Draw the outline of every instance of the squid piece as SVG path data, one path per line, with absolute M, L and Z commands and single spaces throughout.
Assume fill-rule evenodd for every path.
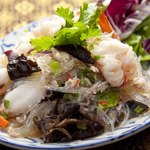
M 15 52 L 19 55 L 24 54 L 25 55 L 29 54 L 27 53 L 34 48 L 30 43 L 30 39 L 34 37 L 33 36 L 32 33 L 28 32 L 30 33 L 27 33 L 19 38 L 18 42 L 15 46 L 14 51 Z
M 39 81 L 27 81 L 19 85 L 11 91 L 6 94 L 4 98 L 4 100 L 9 100 L 10 102 L 10 106 L 9 108 L 5 110 L 5 112 L 11 114 L 11 116 L 16 116 L 20 114 L 24 114 L 28 112 L 34 106 L 40 102 L 45 95 L 46 89 L 45 91 L 44 85 L 43 87 Z
M 66 22 L 63 18 L 56 15 L 51 15 L 53 16 L 50 16 L 48 21 L 43 22 L 43 23 L 34 29 L 33 28 L 32 32 L 34 36 L 34 37 L 47 36 L 53 36 L 54 34 L 55 33 L 61 29 L 63 25 L 64 27 L 66 23 Z
M 1 97 L 6 93 L 7 89 L 10 85 L 11 81 L 10 79 L 6 68 L 0 68 L 0 97 Z
M 8 59 L 6 55 L 4 54 L 0 54 L 0 68 L 6 68 L 6 67 L 8 63 Z
M 4 85 L 4 84 L 8 83 L 8 82 L 10 79 L 6 68 L 1 68 L 0 71 L 0 86 Z

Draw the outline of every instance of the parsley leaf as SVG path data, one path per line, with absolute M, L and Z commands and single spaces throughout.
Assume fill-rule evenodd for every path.
M 72 12 L 69 8 L 65 8 L 62 7 L 58 8 L 57 7 L 56 13 L 57 15 L 63 17 L 66 21 L 66 27 L 71 27 L 73 25 L 74 21 L 73 22 L 74 15 L 73 10 Z

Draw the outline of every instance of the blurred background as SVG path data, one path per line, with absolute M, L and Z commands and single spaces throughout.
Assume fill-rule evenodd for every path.
M 38 20 L 41 18 L 46 17 L 53 13 L 57 8 L 57 7 L 61 6 L 75 8 L 79 7 L 83 2 L 88 2 L 93 0 L 0 0 L 0 18 L 1 16 L 0 25 L 0 38 L 4 37 L 7 33 L 11 32 L 22 26 L 26 25 L 28 23 L 33 21 Z

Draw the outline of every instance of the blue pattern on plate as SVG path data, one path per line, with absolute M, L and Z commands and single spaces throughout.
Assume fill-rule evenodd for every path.
M 109 144 L 113 142 L 118 141 L 125 138 L 130 136 L 145 129 L 150 126 L 150 114 L 147 114 L 140 117 L 130 120 L 124 125 L 116 129 L 112 132 L 107 132 L 102 135 L 92 138 L 90 138 L 86 140 L 80 140 L 68 143 L 53 143 L 47 144 L 43 143 L 40 139 L 34 138 L 13 138 L 9 136 L 9 135 L 5 133 L 0 131 L 0 143 L 14 148 L 26 149 L 47 150 L 51 150 L 76 149 L 91 148 L 104 145 Z M 0 40 L 0 53 L 2 53 L 5 51 L 3 50 L 13 49 L 13 48 L 16 43 L 17 39 L 20 35 L 24 33 L 25 30 L 31 30 L 38 25 L 41 20 L 37 22 L 33 22 L 22 28 L 16 31 L 9 34 L 4 38 Z M 43 19 L 41 21 L 49 19 L 47 18 Z

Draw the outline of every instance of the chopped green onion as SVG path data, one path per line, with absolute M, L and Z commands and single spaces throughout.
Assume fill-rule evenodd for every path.
M 56 69 L 60 69 L 61 67 L 60 68 L 60 63 L 57 61 L 53 61 L 49 64 L 51 68 Z
M 86 123 L 78 123 L 77 125 L 77 129 L 84 130 L 88 129 L 87 128 Z
M 96 61 L 100 59 L 100 58 L 104 58 L 104 56 L 96 55 L 92 58 Z
M 74 94 L 69 93 L 65 93 L 63 97 L 64 99 L 69 100 L 77 100 L 79 96 L 79 94 L 77 93 L 72 93 Z
M 61 64 L 57 61 L 52 61 L 52 63 L 51 61 L 49 65 L 51 70 L 54 74 L 57 74 L 61 72 Z
M 0 115 L 1 116 L 5 119 L 7 120 L 8 118 L 7 114 L 5 112 L 1 112 Z
M 86 87 L 88 84 L 87 80 L 84 78 L 83 77 L 80 81 L 80 85 L 84 87 Z
M 96 78 L 92 71 L 90 70 L 85 69 L 81 70 L 81 78 L 88 78 L 93 85 L 96 81 Z
M 24 32 L 27 33 L 30 31 L 27 29 L 25 29 Z
M 94 48 L 94 44 L 90 44 L 89 47 L 89 48 L 91 52 Z
M 4 100 L 4 106 L 7 110 L 10 106 L 10 101 L 8 100 Z
M 134 109 L 134 111 L 135 113 L 140 114 L 144 111 L 144 108 L 139 105 Z

